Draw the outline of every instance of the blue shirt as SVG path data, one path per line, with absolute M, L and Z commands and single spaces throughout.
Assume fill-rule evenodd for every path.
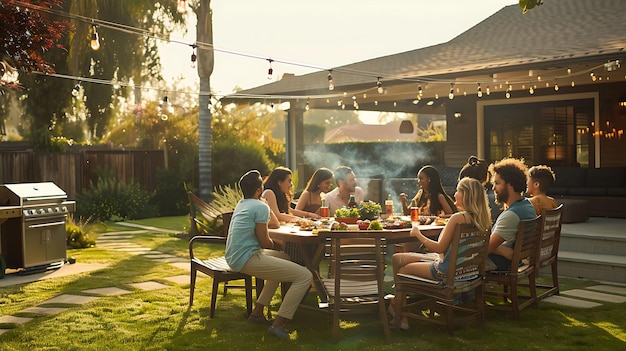
M 527 220 L 536 218 L 536 213 L 534 207 L 527 198 L 523 198 L 512 203 L 511 206 L 501 213 L 498 217 L 492 229 L 492 233 L 496 233 L 502 237 L 505 241 L 502 245 L 506 247 L 513 248 L 515 241 L 515 237 L 521 220 Z
M 268 205 L 257 199 L 241 199 L 235 208 L 230 224 L 226 245 L 225 259 L 233 271 L 240 271 L 251 256 L 261 248 L 256 235 L 255 229 L 256 223 L 268 223 L 270 216 L 270 209 Z

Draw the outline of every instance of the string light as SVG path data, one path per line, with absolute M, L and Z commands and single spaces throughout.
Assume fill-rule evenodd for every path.
M 29 7 L 35 10 L 48 12 L 54 14 L 71 18 L 71 19 L 86 22 L 91 21 L 93 30 L 92 33 L 92 38 L 99 35 L 95 29 L 96 25 L 105 27 L 133 34 L 137 34 L 154 38 L 160 40 L 166 40 L 173 43 L 179 43 L 189 45 L 190 44 L 166 38 L 162 38 L 154 35 L 148 31 L 141 29 L 101 20 L 97 20 L 97 25 L 93 19 L 85 17 L 53 10 L 29 6 L 29 4 L 22 4 L 26 7 Z M 203 43 L 197 43 L 202 47 L 210 48 L 216 51 L 257 59 L 266 59 L 257 56 L 220 49 L 215 47 L 211 44 Z M 595 67 L 595 69 L 603 67 L 607 70 L 614 70 L 621 67 L 621 63 L 618 59 Z M 182 13 L 186 12 L 189 2 L 186 0 L 177 0 L 177 10 Z M 345 70 L 346 74 L 365 75 L 371 76 L 376 73 L 370 72 Z M 317 66 L 307 65 L 285 61 L 279 61 L 287 64 L 317 69 L 325 69 Z M 415 81 L 415 79 L 399 77 L 395 77 L 400 80 Z M 601 77 L 596 77 L 592 75 L 592 81 L 601 80 Z M 571 68 L 567 68 L 567 75 L 572 74 Z M 431 83 L 445 83 L 441 81 L 432 80 Z M 470 82 L 456 82 L 460 84 L 470 84 Z M 577 74 L 585 74 L 590 71 L 584 71 Z M 537 80 L 542 80 L 541 76 L 537 76 Z M 233 98 L 237 94 L 229 94 Z M 573 80 L 570 85 L 575 86 Z M 418 83 L 423 80 L 419 78 Z M 99 47 L 99 42 L 95 45 Z M 604 79 L 608 80 L 608 76 Z M 292 97 L 297 99 L 297 96 Z
M 197 45 L 195 44 L 191 45 L 191 46 L 193 50 L 191 57 L 191 68 L 196 68 L 196 64 L 197 58 L 196 51 Z
M 72 90 L 71 95 L 75 97 L 77 97 L 79 95 L 80 91 L 80 84 L 76 84 Z
M 177 3 L 177 12 L 181 14 L 185 14 L 187 11 L 187 1 L 185 0 L 178 0 Z
M 382 87 L 382 82 L 380 81 L 381 77 L 378 77 L 377 80 L 376 84 L 377 88 L 377 92 L 380 94 L 382 94 L 384 91 Z
M 418 85 L 418 98 L 421 98 L 423 95 L 423 90 L 421 85 L 422 84 Z
M 491 91 L 490 90 L 490 86 L 488 85 L 486 89 L 486 92 L 487 96 L 490 96 Z
M 307 98 L 306 104 L 305 106 L 305 110 L 308 111 L 310 110 L 310 104 L 308 96 Z
M 272 62 L 275 60 L 271 59 L 267 59 L 267 60 L 269 63 L 269 67 L 267 77 L 268 80 L 272 80 L 273 78 L 273 73 Z
M 508 89 L 507 88 L 505 95 L 505 96 L 508 100 L 511 96 L 511 91 Z
M 449 95 L 448 96 L 450 100 L 454 99 L 454 83 L 450 83 L 451 88 L 450 89 Z
M 571 84 L 572 85 L 570 86 L 575 87 L 575 83 L 572 79 Z
M 534 87 L 531 85 L 529 89 L 529 94 L 532 95 L 534 94 Z
M 96 28 L 98 27 L 94 24 L 92 24 L 92 32 L 90 45 L 93 51 L 98 51 L 100 47 L 99 36 L 99 35 Z
M 477 94 L 478 98 L 482 98 L 483 94 L 482 92 L 480 83 L 477 83 Z
M 559 91 L 559 88 L 556 77 L 555 79 L 554 90 L 557 91 Z
M 335 87 L 334 87 L 332 74 L 332 70 L 329 70 L 328 77 L 327 75 L 328 81 L 328 89 L 329 91 L 333 91 Z
M 595 72 L 591 72 L 590 74 L 591 80 L 595 82 L 597 79 L 597 78 L 594 73 Z

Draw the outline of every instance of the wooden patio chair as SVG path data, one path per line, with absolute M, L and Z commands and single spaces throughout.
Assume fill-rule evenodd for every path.
M 195 236 L 189 241 L 189 250 L 191 267 L 190 276 L 190 297 L 189 306 L 192 307 L 193 303 L 197 272 L 199 271 L 209 276 L 213 279 L 213 284 L 211 296 L 210 318 L 214 317 L 217 296 L 220 283 L 223 283 L 223 295 L 225 296 L 229 288 L 245 289 L 246 293 L 246 306 L 249 315 L 252 311 L 252 289 L 256 288 L 256 295 L 258 298 L 263 286 L 263 280 L 255 279 L 256 286 L 252 285 L 252 277 L 248 274 L 237 272 L 233 272 L 227 264 L 224 256 L 206 259 L 202 259 L 195 256 L 193 249 L 195 245 L 199 243 L 225 245 L 228 232 L 228 227 L 232 213 L 221 214 L 224 219 L 224 236 L 215 236 L 197 235 L 209 229 L 205 222 L 215 218 L 215 210 L 201 199 L 191 192 L 188 192 L 190 207 L 190 234 Z M 236 281 L 238 280 L 244 280 L 244 284 L 230 284 L 231 281 Z
M 247 274 L 239 272 L 233 272 L 227 264 L 224 256 L 206 259 L 202 259 L 195 256 L 193 250 L 195 244 L 200 243 L 225 245 L 226 241 L 226 237 L 212 236 L 194 236 L 189 243 L 189 249 L 191 266 L 190 277 L 190 294 L 189 307 L 193 305 L 194 294 L 197 272 L 199 271 L 211 277 L 213 281 L 211 296 L 210 314 L 210 318 L 213 318 L 215 309 L 217 296 L 220 283 L 224 283 L 224 295 L 226 294 L 228 282 L 236 280 L 245 280 L 244 286 L 246 294 L 246 307 L 249 315 L 252 311 L 252 277 Z M 239 286 L 229 286 L 232 287 L 241 287 Z
M 326 233 L 320 232 L 320 236 L 325 235 L 330 244 L 330 262 L 332 274 L 332 278 L 322 279 L 323 286 L 328 297 L 328 311 L 333 314 L 332 323 L 332 333 L 335 337 L 339 336 L 340 330 L 339 323 L 340 315 L 348 313 L 378 313 L 377 319 L 382 325 L 385 338 L 389 342 L 391 338 L 385 310 L 384 293 L 384 277 L 385 266 L 384 255 L 386 244 L 383 232 L 360 233 L 350 232 L 332 232 Z M 348 245 L 342 245 L 343 240 L 359 239 L 359 250 L 365 250 L 367 254 L 375 257 L 374 263 L 368 260 L 360 261 L 351 255 L 353 248 Z M 343 256 L 344 250 L 350 253 Z
M 486 289 L 486 295 L 503 297 L 504 304 L 487 304 L 488 308 L 500 310 L 512 311 L 514 319 L 520 319 L 520 311 L 529 306 L 535 304 L 537 298 L 536 285 L 536 277 L 538 248 L 541 236 L 542 224 L 542 219 L 540 215 L 531 220 L 522 220 L 519 225 L 513 252 L 511 263 L 511 269 L 507 271 L 488 271 L 486 274 L 486 282 L 491 289 Z M 523 285 L 527 285 L 530 291 L 530 295 L 521 295 L 518 288 Z M 525 280 L 529 281 L 527 283 L 519 284 Z
M 562 223 L 562 217 L 563 203 L 555 209 L 547 209 L 543 211 L 541 215 L 542 219 L 542 229 L 539 250 L 537 257 L 537 277 L 539 274 L 539 269 L 550 266 L 552 284 L 537 284 L 537 288 L 545 290 L 537 296 L 537 301 L 552 295 L 559 295 L 559 287 L 557 263 L 559 245 Z
M 398 274 L 395 278 L 396 301 L 395 306 L 395 321 L 398 327 L 402 318 L 405 317 L 446 326 L 452 335 L 456 323 L 468 320 L 478 320 L 480 324 L 484 323 L 484 306 L 483 297 L 485 270 L 490 230 L 479 230 L 472 225 L 460 224 L 456 227 L 449 252 L 450 258 L 449 272 L 455 272 L 449 275 L 442 281 L 427 279 L 418 276 L 407 274 Z

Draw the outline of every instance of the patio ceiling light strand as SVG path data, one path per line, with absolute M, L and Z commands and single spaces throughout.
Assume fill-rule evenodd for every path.
M 14 1 L 17 5 L 52 14 L 91 24 L 93 29 L 91 44 L 96 45 L 93 41 L 93 37 L 98 35 L 95 29 L 97 26 L 146 37 L 171 43 L 190 46 L 194 49 L 211 49 L 218 52 L 254 59 L 266 60 L 271 64 L 268 73 L 268 79 L 273 73 L 272 62 L 324 71 L 329 71 L 328 78 L 329 90 L 333 91 L 335 87 L 331 72 L 335 71 L 345 74 L 377 78 L 377 90 L 382 89 L 382 80 L 384 76 L 387 81 L 404 81 L 408 82 L 446 84 L 449 80 L 436 79 L 422 76 L 397 76 L 375 72 L 359 70 L 344 67 L 331 68 L 285 60 L 275 59 L 219 48 L 211 44 L 200 42 L 191 43 L 184 41 L 160 37 L 147 30 L 109 21 L 91 18 L 75 14 L 71 14 L 19 1 Z M 594 74 L 594 70 L 605 68 L 606 72 L 621 68 L 620 60 L 613 60 L 606 63 L 575 73 L 568 67 L 566 75 L 555 75 L 555 79 L 586 74 L 590 74 L 593 82 L 603 79 Z M 507 82 L 509 93 L 512 89 L 512 85 L 524 84 L 528 77 L 515 77 Z M 476 81 L 465 81 L 457 78 L 452 84 L 461 85 L 476 84 Z M 228 94 L 229 98 L 238 96 L 246 98 L 247 94 Z M 279 98 L 275 95 L 253 95 L 266 97 Z M 315 95 L 315 98 L 326 98 L 330 95 Z M 489 79 L 477 83 L 490 83 Z M 537 76 L 537 81 L 541 81 L 541 76 Z M 487 95 L 490 95 L 489 87 L 487 87 Z M 304 98 L 307 96 L 298 96 L 295 98 Z M 153 90 L 161 90 L 153 88 L 146 88 Z M 455 95 L 452 90 L 450 96 Z M 529 93 L 533 94 L 532 87 Z M 88 81 L 84 77 L 82 81 Z M 575 85 L 573 79 L 571 85 Z M 192 53 L 192 64 L 194 62 Z

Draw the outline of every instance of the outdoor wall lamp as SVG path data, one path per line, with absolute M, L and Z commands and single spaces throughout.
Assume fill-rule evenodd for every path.
M 413 123 L 409 120 L 403 120 L 400 125 L 399 128 L 399 133 L 404 134 L 411 134 L 414 132 L 414 128 Z

